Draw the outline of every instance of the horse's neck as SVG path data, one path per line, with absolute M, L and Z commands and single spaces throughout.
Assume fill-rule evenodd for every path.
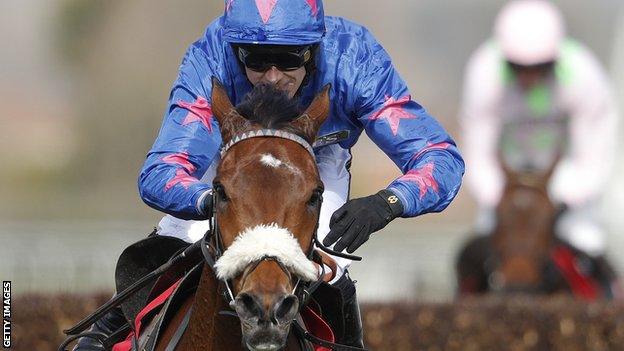
M 190 319 L 188 327 L 180 343 L 179 350 L 196 350 L 199 345 L 203 346 L 202 350 L 243 350 L 241 347 L 241 329 L 240 324 L 237 318 L 226 315 L 220 315 L 219 311 L 227 310 L 229 309 L 224 299 L 219 293 L 218 288 L 219 284 L 210 268 L 204 266 L 199 285 L 195 294 L 195 300 L 192 307 L 193 310 Z

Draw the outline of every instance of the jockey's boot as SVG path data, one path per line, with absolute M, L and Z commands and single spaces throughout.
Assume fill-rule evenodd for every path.
M 120 307 L 115 307 L 103 316 L 102 318 L 95 322 L 89 330 L 91 332 L 99 332 L 109 336 L 124 326 L 127 322 Z M 104 345 L 96 339 L 89 337 L 83 337 L 78 340 L 76 345 L 72 351 L 106 351 Z
M 604 292 L 606 298 L 614 298 L 618 296 L 614 296 L 619 293 L 617 285 L 617 275 L 615 271 L 605 256 L 601 255 L 602 256 L 592 257 L 594 268 L 593 276 L 598 282 L 601 286 Z
M 358 304 L 355 285 L 349 276 L 347 271 L 340 279 L 333 284 L 335 287 L 340 289 L 342 294 L 343 300 L 344 335 L 338 342 L 345 345 L 363 348 L 363 330 L 359 306 Z
M 344 315 L 345 328 L 343 342 L 345 345 L 363 348 L 363 330 L 359 306 L 355 293 L 350 300 L 345 302 L 343 311 Z

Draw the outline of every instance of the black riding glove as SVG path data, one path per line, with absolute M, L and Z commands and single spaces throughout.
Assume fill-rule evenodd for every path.
M 199 199 L 199 210 L 202 216 L 206 219 L 210 218 L 212 216 L 213 208 L 213 192 L 214 191 L 210 190 L 201 196 L 203 197 Z
M 329 246 L 338 241 L 333 248 L 334 251 L 342 252 L 346 247 L 348 253 L 352 253 L 364 243 L 368 240 L 371 234 L 383 228 L 391 221 L 402 214 L 404 209 L 402 203 L 394 193 L 389 190 L 382 190 L 376 194 L 361 198 L 350 200 L 335 212 L 330 219 L 330 231 L 323 241 L 323 245 Z

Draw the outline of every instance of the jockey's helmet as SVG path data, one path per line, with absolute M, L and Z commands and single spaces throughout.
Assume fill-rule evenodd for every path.
M 277 45 L 300 46 L 315 44 L 320 42 L 325 32 L 325 26 L 323 6 L 321 0 L 226 0 L 223 21 L 223 37 L 228 42 L 234 44 Z
M 224 40 L 231 44 L 240 64 L 256 72 L 265 72 L 274 66 L 281 71 L 295 70 L 305 66 L 306 70 L 305 76 L 300 86 L 305 86 L 313 73 L 316 69 L 315 58 L 318 47 L 325 34 L 325 20 L 322 0 L 225 0 L 225 8 L 222 20 Z
M 499 14 L 495 26 L 495 37 L 505 59 L 515 64 L 525 66 L 533 66 L 555 61 L 559 56 L 560 49 L 565 33 L 564 23 L 561 13 L 551 2 L 544 0 L 515 0 L 506 4 Z

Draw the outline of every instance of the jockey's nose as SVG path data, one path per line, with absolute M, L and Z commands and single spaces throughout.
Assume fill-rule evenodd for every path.
M 298 311 L 298 300 L 296 296 L 291 294 L 276 296 L 267 295 L 262 297 L 256 295 L 252 293 L 240 293 L 235 300 L 235 308 L 237 313 L 242 320 L 250 320 L 257 319 L 259 324 L 270 323 L 277 325 L 290 322 L 295 318 Z
M 277 84 L 275 83 L 279 82 L 283 75 L 283 71 L 282 73 L 276 66 L 271 66 L 271 68 L 265 73 L 264 77 L 266 81 L 272 84 Z

